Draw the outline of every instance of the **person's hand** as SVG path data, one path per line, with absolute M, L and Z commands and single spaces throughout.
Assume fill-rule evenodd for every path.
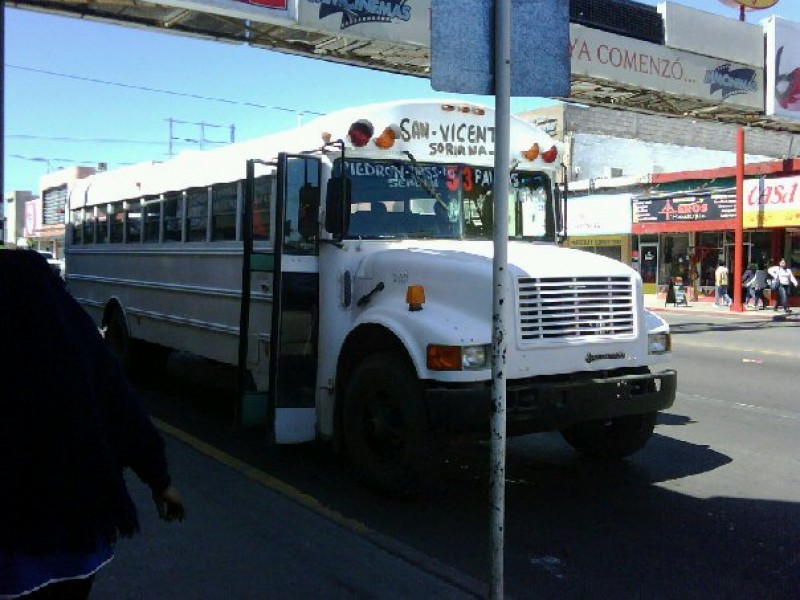
M 159 492 L 153 492 L 153 499 L 161 519 L 168 521 L 172 521 L 176 520 L 181 521 L 184 519 L 186 512 L 185 507 L 181 498 L 176 489 L 170 486 Z

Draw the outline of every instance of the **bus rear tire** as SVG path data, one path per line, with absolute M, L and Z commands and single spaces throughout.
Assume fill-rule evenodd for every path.
M 343 428 L 345 447 L 353 470 L 367 485 L 392 496 L 408 496 L 417 493 L 433 480 L 436 461 L 439 455 L 436 451 L 435 438 L 429 427 L 423 400 L 423 391 L 415 373 L 401 356 L 395 353 L 385 353 L 367 357 L 357 366 L 349 380 L 344 397 Z
M 654 430 L 657 412 L 648 413 L 580 423 L 562 431 L 562 436 L 575 450 L 588 457 L 600 459 L 618 459 L 626 457 L 641 449 L 650 438 Z

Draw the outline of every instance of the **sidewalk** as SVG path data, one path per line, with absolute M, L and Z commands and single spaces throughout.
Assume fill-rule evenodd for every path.
M 676 305 L 672 303 L 666 304 L 664 294 L 644 294 L 644 304 L 647 309 L 656 312 L 667 312 L 690 313 L 700 315 L 715 316 L 729 318 L 753 318 L 771 320 L 777 318 L 783 319 L 788 318 L 800 318 L 800 309 L 793 307 L 791 313 L 785 313 L 782 309 L 776 312 L 769 305 L 766 309 L 760 310 L 743 307 L 743 311 L 736 311 L 729 307 L 717 306 L 712 299 L 703 299 L 688 303 L 688 305 Z
M 326 508 L 311 498 L 258 470 L 166 424 L 157 422 L 164 433 L 174 484 L 187 504 L 187 519 L 182 523 L 159 522 L 148 490 L 133 476 L 126 478 L 140 515 L 141 532 L 132 538 L 118 541 L 113 561 L 98 573 L 91 597 L 122 599 L 161 598 L 201 599 L 366 598 L 434 598 L 455 599 L 485 597 L 485 584 Z

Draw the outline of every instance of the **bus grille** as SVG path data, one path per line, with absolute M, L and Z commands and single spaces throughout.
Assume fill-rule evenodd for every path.
M 609 276 L 605 277 L 578 277 L 518 278 L 519 326 L 522 340 L 528 342 L 546 339 L 587 338 L 603 336 L 633 335 L 635 322 L 632 279 L 624 276 Z

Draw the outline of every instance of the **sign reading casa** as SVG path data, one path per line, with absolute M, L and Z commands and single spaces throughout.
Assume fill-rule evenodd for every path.
M 752 179 L 744 181 L 743 209 L 744 207 L 743 224 L 745 228 L 800 226 L 800 176 L 786 178 L 768 179 Z

